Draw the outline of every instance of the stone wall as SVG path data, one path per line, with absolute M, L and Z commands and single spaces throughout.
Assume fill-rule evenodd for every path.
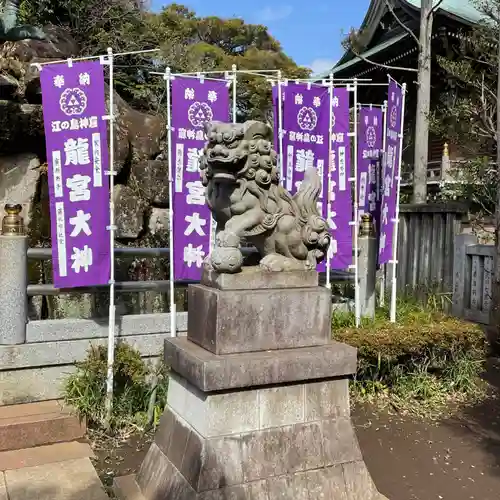
M 71 320 L 52 320 L 32 321 L 28 323 L 26 343 L 19 345 L 0 345 L 0 406 L 10 404 L 56 399 L 60 398 L 63 380 L 75 370 L 74 363 L 85 359 L 90 344 L 107 344 L 108 330 L 107 321 L 73 319 Z M 118 317 L 116 324 L 116 339 L 126 342 L 140 351 L 143 357 L 152 362 L 162 356 L 164 339 L 170 335 L 170 314 L 142 314 Z M 187 313 L 179 313 L 176 322 L 177 336 L 186 335 L 187 325 Z
M 78 46 L 65 31 L 52 26 L 43 28 L 50 38 L 45 41 L 27 40 L 0 44 L 0 204 L 19 203 L 23 206 L 23 215 L 27 224 L 31 247 L 51 247 L 46 156 L 39 75 L 39 69 L 31 64 L 79 56 Z M 115 92 L 115 168 L 117 172 L 115 196 L 116 224 L 116 246 L 168 247 L 168 166 L 162 154 L 165 148 L 166 124 L 164 116 L 146 114 L 133 109 Z M 31 300 L 30 319 L 103 316 L 107 314 L 107 294 L 97 294 L 92 296 L 88 295 L 35 298 Z M 168 262 L 163 259 L 132 259 L 117 261 L 117 280 L 149 280 L 166 279 Z M 141 312 L 164 312 L 169 309 L 164 295 L 153 292 L 145 292 L 132 296 L 122 296 L 118 302 L 119 312 L 126 314 Z M 30 283 L 51 283 L 51 262 L 31 262 L 29 275 Z

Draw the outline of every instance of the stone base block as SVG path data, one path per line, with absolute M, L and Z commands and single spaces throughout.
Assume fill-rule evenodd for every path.
M 142 494 L 137 484 L 135 474 L 130 474 L 132 475 L 118 477 L 114 479 L 113 486 L 113 492 L 115 496 L 118 500 L 145 500 L 145 498 Z
M 224 290 L 247 290 L 293 288 L 318 287 L 319 281 L 318 273 L 314 271 L 269 272 L 263 270 L 257 266 L 242 267 L 241 272 L 234 274 L 220 274 L 213 270 L 204 269 L 201 280 L 201 284 L 213 288 Z
M 202 438 L 213 438 L 218 436 L 248 433 L 280 427 L 335 419 L 336 425 L 351 431 L 351 426 L 346 424 L 350 417 L 348 382 L 346 378 L 295 384 L 284 384 L 279 386 L 254 388 L 238 391 L 203 392 L 175 373 L 172 373 L 169 380 L 168 408 L 183 421 L 187 422 Z
M 188 293 L 188 339 L 215 354 L 226 354 L 325 345 L 330 340 L 331 300 L 331 291 L 323 287 L 252 289 L 226 289 L 222 290 L 202 285 L 190 285 Z
M 345 493 L 342 488 L 338 490 L 333 479 L 345 480 L 345 478 L 357 473 L 366 474 L 366 467 L 361 466 L 360 470 L 356 470 L 355 464 L 350 470 L 340 467 L 332 468 L 331 477 L 326 473 L 319 471 L 303 474 L 298 474 L 291 478 L 286 476 L 277 479 L 276 483 L 282 488 L 277 490 L 268 488 L 264 489 L 264 495 L 259 495 L 258 484 L 235 488 L 231 487 L 219 490 L 215 493 L 209 492 L 204 496 L 195 496 L 177 497 L 190 499 L 202 498 L 206 500 L 275 500 L 279 499 L 288 500 L 350 500 L 357 497 L 352 496 L 352 489 Z M 113 492 L 118 500 L 147 500 L 141 491 L 134 475 L 115 478 L 113 486 Z M 307 484 L 319 481 L 320 486 L 326 483 L 326 491 L 322 491 L 317 487 L 307 492 L 300 488 L 300 483 L 304 484 L 304 480 Z M 374 492 L 370 500 L 388 500 L 384 495 Z M 167 500 L 176 498 L 168 495 L 160 498 Z M 344 474 L 344 478 L 338 478 L 340 474 Z M 358 498 L 366 498 L 362 496 Z
M 130 478 L 117 481 L 117 490 L 131 492 L 128 498 L 121 493 L 120 498 L 143 500 L 248 500 L 319 500 L 378 500 L 382 499 L 368 473 L 349 416 L 347 379 L 325 381 L 220 393 L 202 393 L 178 377 L 173 377 L 169 392 L 169 402 L 149 451 L 133 483 Z M 252 415 L 242 417 L 247 412 Z
M 332 341 L 325 345 L 313 347 L 223 355 L 213 354 L 185 338 L 166 338 L 164 351 L 166 365 L 186 379 L 193 385 L 202 391 L 220 391 L 241 388 L 279 384 L 348 376 L 356 372 L 356 349 L 348 345 Z

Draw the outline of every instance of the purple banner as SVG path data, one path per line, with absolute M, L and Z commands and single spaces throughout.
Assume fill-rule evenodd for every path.
M 402 105 L 403 98 L 402 89 L 398 84 L 391 79 L 389 84 L 388 93 L 388 102 L 386 132 L 386 152 L 384 156 L 382 181 L 383 183 L 383 191 L 381 203 L 380 222 L 379 264 L 384 264 L 393 259 L 393 244 L 394 224 L 396 216 L 396 208 L 398 183 L 396 178 L 399 174 L 400 157 L 401 153 L 400 148 L 400 135 L 402 132 L 402 116 L 403 112 Z
M 305 170 L 310 167 L 316 167 L 322 183 L 322 188 L 318 202 L 318 212 L 326 218 L 326 204 L 323 197 L 326 193 L 326 184 L 329 149 L 328 145 L 329 129 L 329 97 L 328 88 L 300 83 L 289 82 L 282 87 L 284 101 L 283 106 L 283 156 L 285 179 L 284 186 L 292 195 L 297 192 L 304 177 Z M 322 273 L 325 269 L 325 261 L 318 265 L 317 270 Z
M 200 179 L 199 166 L 199 158 L 205 143 L 204 124 L 210 121 L 229 122 L 229 93 L 227 82 L 202 79 L 176 77 L 172 81 L 172 154 L 175 179 L 173 204 L 174 210 L 173 224 L 174 240 L 174 280 L 200 280 L 203 260 L 209 254 L 211 237 L 213 231 L 211 214 L 205 200 L 205 189 Z
M 110 279 L 110 268 L 111 250 L 109 231 L 109 181 L 105 174 L 109 169 L 109 157 L 107 141 L 106 108 L 103 66 L 99 61 L 76 62 L 71 66 L 64 64 L 45 65 L 40 74 L 43 103 L 43 112 L 47 154 L 51 225 L 53 276 L 54 286 L 58 288 L 68 288 L 108 284 Z
M 358 217 L 365 213 L 371 213 L 375 225 L 378 229 L 380 198 L 380 178 L 381 158 L 383 143 L 383 113 L 381 108 L 369 107 L 362 107 L 359 112 L 358 135 L 358 177 L 357 181 L 358 187 Z
M 319 200 L 318 209 L 323 216 L 327 213 L 323 203 L 323 197 L 326 190 L 324 184 L 326 168 L 329 152 L 328 144 L 329 128 L 329 99 L 328 88 L 300 83 L 289 82 L 282 87 L 284 99 L 283 112 L 283 127 L 284 131 L 283 148 L 285 177 L 286 181 L 284 185 L 291 194 L 296 194 L 304 177 L 305 170 L 310 167 L 316 167 L 323 183 L 323 188 Z
M 331 159 L 330 184 L 331 188 L 328 219 L 332 232 L 332 241 L 330 249 L 331 261 L 331 268 L 345 270 L 352 264 L 353 252 L 353 236 L 351 223 L 354 217 L 352 205 L 351 184 L 349 180 L 351 173 L 350 128 L 349 91 L 344 87 L 334 88 L 333 105 L 332 159 Z

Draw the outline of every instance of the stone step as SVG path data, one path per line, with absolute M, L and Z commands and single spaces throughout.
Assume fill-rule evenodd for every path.
M 35 403 L 20 404 L 0 407 L 0 451 L 16 450 L 56 443 L 72 441 L 82 438 L 85 434 L 86 425 L 82 422 L 58 401 L 54 400 Z
M 6 451 L 0 452 L 0 471 L 13 470 L 28 467 L 32 467 L 82 458 L 93 458 L 94 454 L 89 444 L 81 442 L 73 441 L 72 442 L 60 443 L 23 449 Z
M 0 500 L 110 500 L 89 458 L 74 459 L 55 463 L 0 472 Z M 4 486 L 2 494 L 2 482 Z

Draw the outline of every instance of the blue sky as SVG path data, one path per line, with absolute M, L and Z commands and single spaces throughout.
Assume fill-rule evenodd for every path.
M 260 23 L 268 26 L 271 33 L 282 45 L 286 53 L 294 59 L 298 64 L 310 67 L 316 73 L 330 69 L 343 52 L 341 46 L 342 30 L 347 33 L 350 27 L 358 27 L 362 22 L 370 1 L 364 0 L 278 0 L 273 3 L 268 0 L 195 0 L 184 1 L 178 0 L 178 3 L 188 6 L 200 16 L 213 15 L 221 17 L 240 17 L 249 23 Z M 155 10 L 172 2 L 152 0 L 152 5 Z

